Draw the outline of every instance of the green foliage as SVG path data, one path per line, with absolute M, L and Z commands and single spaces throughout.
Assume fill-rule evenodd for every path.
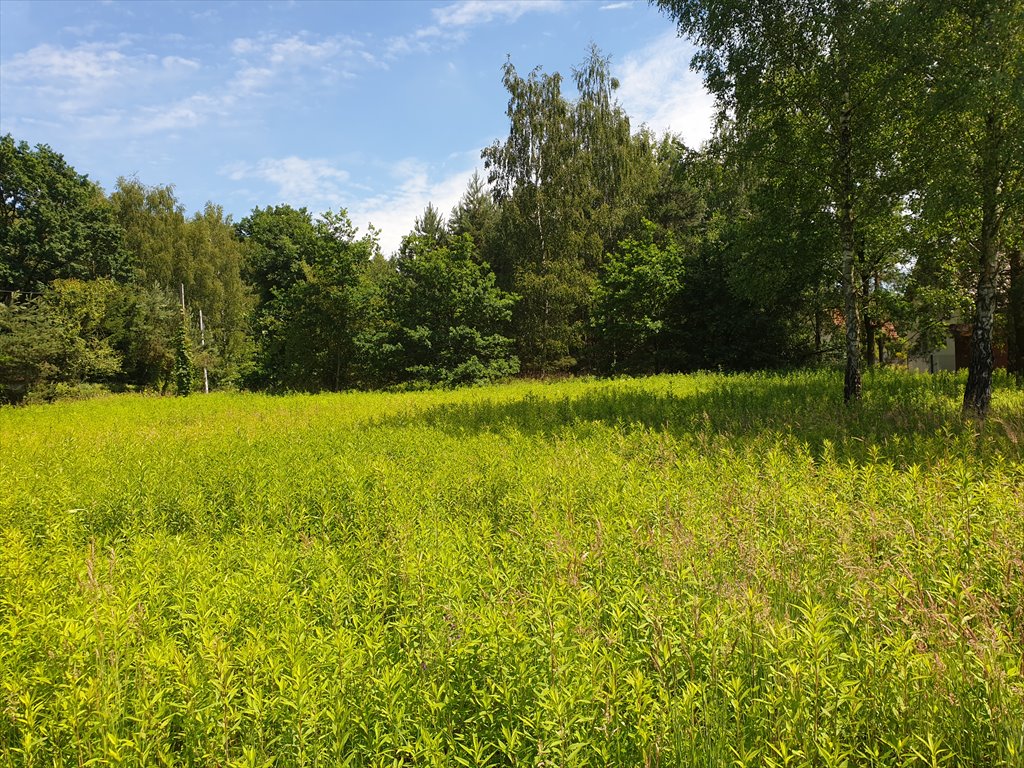
M 139 282 L 145 285 L 157 285 L 176 292 L 181 284 L 185 284 L 191 295 L 192 284 L 190 259 L 186 256 L 185 239 L 186 219 L 183 207 L 176 198 L 173 186 L 169 185 L 147 187 L 136 179 L 118 178 L 116 187 L 110 197 L 118 223 L 123 230 L 126 248 L 133 256 Z
M 186 284 L 186 291 L 192 311 L 192 336 L 198 336 L 198 309 L 203 311 L 205 330 L 204 363 L 209 370 L 213 385 L 237 384 L 248 371 L 252 355 L 252 344 L 247 334 L 254 302 L 251 291 L 242 278 L 242 246 L 235 234 L 230 218 L 225 216 L 221 207 L 208 203 L 202 212 L 197 213 L 188 221 L 185 231 L 185 242 L 191 268 L 191 282 Z
M 796 247 L 782 250 L 783 264 L 800 277 L 790 296 L 804 295 L 801 277 L 808 275 L 818 278 L 809 293 L 819 300 L 823 286 L 838 283 L 842 290 L 846 367 L 845 401 L 860 397 L 861 319 L 863 286 L 881 273 L 896 269 L 905 259 L 905 251 L 880 247 L 888 239 L 871 236 L 900 228 L 904 197 L 910 188 L 895 148 L 904 114 L 914 108 L 903 38 L 906 33 L 899 3 L 844 0 L 764 4 L 718 0 L 658 0 L 658 4 L 698 46 L 692 64 L 705 75 L 705 83 L 718 99 L 723 125 L 727 115 L 735 130 L 737 154 L 749 169 L 742 175 L 754 194 L 765 191 L 772 207 L 763 212 L 766 229 L 781 221 L 783 231 L 771 238 L 777 243 L 791 240 Z M 833 235 L 831 249 L 815 248 L 812 240 L 822 231 Z M 869 319 L 870 330 L 881 324 L 881 318 Z M 821 307 L 812 308 L 817 328 Z
M 44 144 L 31 149 L 26 142 L 17 142 L 8 134 L 0 137 L 0 291 L 38 292 L 55 279 L 90 280 L 103 277 L 125 278 L 130 272 L 130 263 L 122 243 L 122 235 L 107 199 L 96 185 L 67 165 L 63 157 Z
M 936 240 L 952 247 L 942 257 L 968 265 L 965 276 L 951 283 L 954 290 L 965 282 L 972 285 L 973 308 L 963 319 L 973 321 L 972 351 L 964 407 L 984 417 L 991 394 L 993 330 L 1001 272 L 1007 252 L 1016 246 L 1024 216 L 1024 64 L 1020 53 L 1024 45 L 1024 2 L 1017 0 L 953 4 L 923 1 L 910 5 L 915 32 L 911 47 L 921 65 L 916 90 L 921 118 L 908 143 L 915 156 L 919 185 L 915 201 L 933 247 Z M 938 294 L 947 290 L 947 284 L 925 284 Z
M 986 204 L 997 208 L 1000 221 L 1020 214 L 1024 205 L 1024 67 L 1019 54 L 1024 43 L 1024 4 L 1018 0 L 953 4 L 922 0 L 911 5 L 908 16 L 917 34 L 911 40 L 910 49 L 918 64 L 915 96 L 919 101 L 920 117 L 908 139 L 906 151 L 912 154 L 918 182 L 916 201 L 919 213 L 933 229 L 932 235 L 952 238 L 951 256 L 977 261 L 977 253 L 964 254 L 972 242 L 977 248 Z
M 425 243 L 434 246 L 442 246 L 446 244 L 448 236 L 448 228 L 443 216 L 429 201 L 423 214 L 415 220 L 412 235 L 413 240 L 421 244 Z M 408 249 L 403 248 L 399 255 L 407 254 L 411 255 Z
M 795 203 L 784 204 L 785 190 L 752 173 L 739 157 L 734 140 L 724 133 L 695 153 L 676 141 L 664 141 L 658 148 L 658 184 L 649 206 L 656 218 L 636 240 L 655 243 L 662 254 L 673 254 L 654 279 L 663 281 L 662 287 L 623 292 L 617 313 L 623 317 L 650 318 L 658 324 L 656 335 L 635 327 L 637 342 L 644 341 L 628 364 L 635 370 L 686 371 L 704 369 L 752 370 L 799 364 L 813 358 L 813 329 L 826 321 L 826 309 L 836 306 L 835 292 L 824 289 L 821 257 L 803 259 L 803 253 L 829 248 L 828 229 L 806 209 L 793 210 Z M 614 344 L 629 355 L 629 328 L 620 327 Z M 593 339 L 608 363 L 609 339 L 598 330 Z
M 515 312 L 515 331 L 518 353 L 527 372 L 550 373 L 567 370 L 575 366 L 584 353 L 592 293 L 597 271 L 605 253 L 639 223 L 643 204 L 655 178 L 653 148 L 647 133 L 632 135 L 628 118 L 613 98 L 617 83 L 610 75 L 608 60 L 594 48 L 573 75 L 579 98 L 571 103 L 561 93 L 561 74 L 549 75 L 535 68 L 524 80 L 509 61 L 505 66 L 503 82 L 509 94 L 507 113 L 510 123 L 508 138 L 484 150 L 483 156 L 501 213 L 496 228 L 502 247 L 488 251 L 500 286 L 523 297 Z
M 656 372 L 661 366 L 659 358 L 668 345 L 664 331 L 675 319 L 670 313 L 684 282 L 685 271 L 682 251 L 670 233 L 663 244 L 655 242 L 656 226 L 646 221 L 642 238 L 621 241 L 617 250 L 607 256 L 599 277 L 593 312 L 596 339 L 603 346 L 605 368 L 612 372 Z
M 198 312 L 202 309 L 206 328 L 205 362 L 215 385 L 236 383 L 248 370 L 252 354 L 252 346 L 247 334 L 253 302 L 250 290 L 242 278 L 242 248 L 229 217 L 225 217 L 221 207 L 209 203 L 189 220 L 170 186 L 148 187 L 133 179 L 121 178 L 111 198 L 128 247 L 137 266 L 135 277 L 141 304 L 152 302 L 141 295 L 158 290 L 164 292 L 173 304 L 183 286 L 188 302 L 193 336 L 198 337 Z M 173 332 L 163 341 L 167 347 L 173 343 Z M 141 366 L 138 371 L 150 370 L 148 366 Z M 143 383 L 155 384 L 155 378 Z
M 118 289 L 112 281 L 103 279 L 94 281 L 58 280 L 32 302 L 12 304 L 0 307 L 0 401 L 19 401 L 30 394 L 44 399 L 52 395 L 57 384 L 75 385 L 88 381 L 109 381 L 120 372 L 121 359 L 111 344 L 106 324 L 109 305 Z
M 646 219 L 673 233 L 676 238 L 694 239 L 708 214 L 707 174 L 715 159 L 710 151 L 700 152 L 689 149 L 681 140 L 667 134 L 655 149 L 656 173 L 656 183 L 647 205 Z
M 104 324 L 109 333 L 108 341 L 121 358 L 121 372 L 116 378 L 117 383 L 138 388 L 157 388 L 164 390 L 171 382 L 175 356 L 175 339 L 181 327 L 179 306 L 167 291 L 156 286 L 146 287 L 136 284 L 120 285 L 110 299 Z
M 1019 766 L 1024 726 L 1021 652 L 1024 391 L 1004 382 L 984 426 L 959 418 L 960 377 L 900 375 L 879 370 L 851 409 L 835 408 L 838 386 L 831 372 L 506 385 L 449 392 L 272 397 L 220 393 L 201 398 L 120 397 L 0 411 L 0 692 L 0 765 L 32 765 L 558 765 Z
M 387 286 L 388 320 L 381 338 L 387 368 L 383 372 L 383 379 L 390 383 L 451 386 L 482 383 L 509 377 L 518 372 L 519 363 L 512 350 L 513 344 L 507 334 L 516 297 L 497 287 L 493 272 L 479 262 L 472 238 L 468 233 L 450 238 L 447 245 L 438 245 L 437 238 L 413 232 L 404 242 L 395 273 Z
M 352 372 L 354 382 L 361 388 L 381 387 L 398 380 L 395 374 L 395 350 L 388 344 L 388 332 L 394 328 L 389 300 L 390 287 L 395 278 L 394 263 L 386 258 L 379 251 L 357 270 L 352 295 L 353 317 L 352 329 L 354 354 Z
M 1014 365 L 1020 368 L 1024 319 L 1019 256 L 1024 231 L 1022 1 L 960 3 L 839 0 L 752 3 L 735 0 L 660 0 L 658 4 L 695 44 L 694 64 L 719 102 L 715 135 L 698 150 L 634 127 L 617 100 L 609 59 L 594 46 L 569 78 L 574 95 L 563 92 L 563 76 L 537 68 L 522 77 L 509 60 L 503 71 L 509 133 L 482 152 L 488 183 L 475 174 L 449 218 L 429 204 L 392 262 L 383 258 L 372 230 L 360 238 L 344 212 L 320 216 L 285 206 L 258 208 L 236 225 L 212 202 L 189 219 L 170 185 L 149 187 L 122 177 L 110 199 L 51 150 L 4 137 L 0 145 L 0 293 L 7 304 L 0 322 L 0 376 L 7 400 L 78 384 L 168 390 L 185 350 L 217 387 L 247 386 L 275 391 L 478 383 L 523 373 L 750 370 L 847 361 L 846 399 L 860 395 L 860 358 L 893 361 L 943 344 L 948 321 L 976 320 L 969 406 L 983 414 L 989 393 L 993 340 L 1007 329 Z M 182 287 L 189 305 L 183 322 L 175 309 Z M 71 294 L 54 279 L 83 280 Z
M 547 75 L 536 69 L 524 80 L 509 61 L 505 67 L 503 82 L 509 94 L 508 115 L 510 122 L 509 138 L 502 144 L 497 143 L 484 151 L 485 164 L 501 211 L 499 238 L 506 244 L 493 264 L 500 286 L 523 297 L 515 316 L 516 350 L 527 371 L 543 373 L 564 370 L 574 365 L 583 342 L 583 324 L 591 287 L 581 252 L 584 231 L 580 195 L 581 176 L 574 167 L 575 147 L 571 106 L 562 96 L 560 74 Z
M 177 395 L 182 396 L 190 395 L 193 389 L 194 368 L 190 349 L 191 345 L 188 334 L 188 319 L 183 306 L 180 313 L 180 320 L 175 338 L 175 353 L 173 375 Z
M 315 221 L 307 210 L 281 206 L 256 209 L 236 226 L 245 249 L 246 275 L 254 286 L 258 301 L 255 313 L 256 360 L 251 382 L 261 387 L 314 391 L 345 388 L 355 381 L 354 338 L 358 328 L 352 311 L 359 271 L 378 250 L 373 232 L 359 239 L 345 211 L 324 214 Z
M 703 244 L 696 256 L 685 261 L 685 284 L 669 308 L 669 315 L 674 321 L 665 328 L 666 349 L 658 358 L 667 370 L 724 370 L 737 371 L 768 370 L 807 363 L 811 354 L 803 316 L 792 313 L 792 300 L 779 304 L 763 303 L 749 296 L 744 286 L 736 286 L 744 278 L 737 251 L 744 243 L 728 240 Z
M 472 238 L 476 254 L 484 261 L 491 262 L 489 255 L 492 247 L 499 245 L 493 236 L 499 213 L 498 207 L 487 189 L 483 180 L 475 170 L 465 191 L 449 217 L 448 224 L 449 234 L 453 236 L 468 234 Z

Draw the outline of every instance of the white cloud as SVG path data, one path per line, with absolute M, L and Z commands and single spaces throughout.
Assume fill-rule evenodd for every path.
M 235 38 L 229 48 L 235 56 L 245 59 L 251 65 L 253 60 L 261 60 L 267 65 L 281 68 L 310 66 L 314 67 L 333 60 L 354 61 L 365 61 L 365 45 L 361 40 L 345 35 L 318 37 L 305 31 L 285 37 L 272 34 L 264 34 L 254 38 Z
M 457 171 L 437 176 L 425 162 L 414 159 L 407 159 L 393 163 L 388 170 L 394 185 L 387 191 L 357 199 L 354 193 L 360 186 L 352 182 L 351 174 L 327 159 L 292 156 L 281 158 L 265 158 L 255 163 L 238 162 L 221 168 L 219 173 L 236 182 L 251 180 L 269 183 L 275 189 L 271 196 L 261 194 L 262 204 L 273 201 L 298 207 L 305 207 L 317 213 L 330 209 L 346 208 L 352 221 L 364 233 L 370 223 L 380 231 L 380 246 L 387 256 L 397 251 L 403 237 L 411 230 L 428 203 L 432 203 L 442 214 L 447 215 L 462 196 L 475 169 L 479 151 L 456 154 L 457 159 L 472 156 L 474 163 Z
M 349 173 L 343 169 L 335 167 L 331 162 L 325 159 L 291 156 L 282 158 L 265 158 L 254 164 L 238 163 L 221 168 L 221 173 L 234 181 L 253 179 L 268 182 L 275 186 L 278 202 L 320 211 L 344 205 L 345 199 L 344 188 L 349 179 Z
M 559 0 L 463 0 L 434 10 L 433 14 L 438 24 L 444 27 L 462 27 L 488 23 L 495 20 L 514 22 L 527 12 L 549 12 L 559 10 L 565 5 Z
M 221 113 L 228 107 L 228 99 L 200 93 L 166 105 L 142 107 L 132 113 L 132 118 L 121 126 L 126 134 L 139 135 L 167 132 L 196 127 L 206 122 L 211 115 Z
M 633 3 L 629 0 L 622 2 L 615 2 L 600 6 L 600 10 L 604 11 L 626 9 L 632 7 Z
M 73 80 L 79 83 L 93 83 L 121 78 L 132 68 L 132 62 L 112 44 L 83 44 L 69 49 L 43 44 L 22 53 L 17 54 L 4 64 L 4 77 L 15 82 L 63 81 Z
M 336 38 L 329 38 L 317 43 L 308 43 L 297 36 L 293 36 L 271 45 L 269 59 L 271 63 L 278 64 L 301 64 L 320 61 L 338 55 L 341 50 L 341 41 Z
M 435 50 L 448 47 L 465 39 L 465 32 L 461 30 L 448 31 L 436 25 L 418 29 L 409 34 L 391 38 L 388 42 L 385 52 L 385 56 L 392 57 L 412 53 L 429 53 Z
M 233 40 L 230 49 L 236 55 L 244 55 L 258 50 L 258 44 L 250 38 L 238 38 Z
M 388 42 L 386 53 L 392 57 L 415 52 L 427 53 L 446 48 L 466 40 L 468 28 L 497 21 L 512 23 L 529 12 L 552 12 L 562 10 L 566 5 L 563 0 L 462 0 L 431 11 L 436 23 L 418 29 L 408 34 L 392 38 Z
M 279 77 L 302 75 L 304 80 L 310 72 L 321 76 L 323 82 L 330 83 L 340 78 L 349 79 L 356 77 L 355 70 L 369 66 L 377 66 L 376 59 L 366 51 L 363 42 L 344 34 L 319 38 L 306 32 L 285 37 L 267 34 L 254 38 L 237 38 L 231 42 L 230 49 L 241 65 L 233 84 L 255 92 Z
M 252 93 L 258 91 L 272 80 L 274 76 L 274 71 L 267 67 L 244 67 L 237 72 L 231 81 L 228 86 L 228 91 L 233 92 Z
M 681 136 L 687 145 L 696 147 L 711 136 L 715 110 L 714 97 L 704 88 L 701 76 L 689 70 L 689 62 L 693 53 L 692 47 L 672 32 L 667 32 L 644 49 L 626 56 L 619 70 L 620 87 L 617 95 L 627 113 L 645 123 L 657 133 L 670 131 Z
M 473 173 L 478 168 L 475 161 L 473 165 L 437 178 L 433 177 L 427 165 L 417 160 L 409 159 L 397 163 L 391 168 L 391 175 L 397 182 L 393 190 L 352 203 L 349 207 L 350 218 L 357 226 L 364 227 L 371 222 L 380 232 L 380 243 L 383 254 L 389 255 L 397 251 L 403 237 L 411 231 L 417 218 L 422 215 L 427 203 L 432 203 L 442 215 L 447 216 L 462 196 Z M 474 159 L 479 157 L 479 152 L 475 151 L 471 153 Z
M 209 22 L 219 20 L 219 12 L 215 9 L 212 8 L 204 11 L 197 11 L 190 14 L 190 18 L 194 21 L 199 22 Z
M 66 26 L 61 28 L 61 33 L 77 37 L 89 37 L 94 35 L 102 26 L 97 22 L 92 22 L 78 26 Z
M 164 56 L 162 62 L 164 69 L 170 71 L 177 70 L 181 71 L 198 70 L 201 66 L 199 62 L 195 60 L 177 56 Z
M 113 139 L 184 130 L 207 124 L 213 119 L 236 114 L 246 98 L 286 83 L 290 93 L 309 87 L 321 87 L 354 77 L 353 68 L 379 66 L 359 41 L 344 35 L 318 37 L 304 33 L 284 37 L 272 35 L 234 39 L 229 46 L 233 56 L 223 69 L 216 61 L 207 69 L 198 59 L 177 55 L 157 55 L 137 48 L 132 36 L 121 35 L 116 42 L 82 43 L 67 47 L 44 43 L 3 61 L 4 103 L 21 103 L 21 111 L 61 124 L 81 139 Z
M 3 62 L 4 100 L 23 104 L 22 110 L 64 125 L 80 138 L 131 136 L 200 125 L 222 102 L 199 91 L 190 96 L 173 98 L 167 103 L 160 104 L 158 99 L 168 99 L 168 94 L 186 92 L 201 66 L 199 61 L 177 55 L 158 56 L 151 53 L 133 51 L 128 37 L 123 35 L 118 42 L 86 43 L 64 48 L 44 43 Z M 124 108 L 126 98 L 156 94 L 157 103 L 138 103 L 129 111 Z

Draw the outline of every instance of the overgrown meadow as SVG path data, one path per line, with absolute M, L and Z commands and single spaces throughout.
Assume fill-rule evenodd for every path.
M 0 764 L 18 766 L 149 765 L 243 766 L 1022 766 L 1024 759 L 1024 391 L 1002 378 L 984 427 L 958 416 L 962 378 L 882 373 L 866 379 L 864 402 L 843 408 L 838 375 L 824 372 L 776 376 L 694 376 L 511 385 L 447 392 L 270 397 L 224 394 L 179 399 L 130 396 L 0 411 Z

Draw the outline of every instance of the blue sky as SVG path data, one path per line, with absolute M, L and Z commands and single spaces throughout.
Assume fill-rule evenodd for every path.
M 645 2 L 529 0 L 472 0 L 460 2 L 309 2 L 26 2 L 3 0 L 0 4 L 0 131 L 32 144 L 47 143 L 109 191 L 118 176 L 135 176 L 145 184 L 172 184 L 189 214 L 212 200 L 238 219 L 257 206 L 287 203 L 317 211 L 345 207 L 360 228 L 371 222 L 380 229 L 384 253 L 392 252 L 429 200 L 446 213 L 458 199 L 474 169 L 481 169 L 480 149 L 507 135 L 506 98 L 500 74 L 507 55 L 522 75 L 537 66 L 568 76 L 592 42 L 612 57 L 612 70 L 622 83 L 618 96 L 637 126 L 643 121 L 658 132 L 673 130 L 694 146 L 709 136 L 712 101 L 688 66 L 692 48 L 676 36 L 672 23 Z

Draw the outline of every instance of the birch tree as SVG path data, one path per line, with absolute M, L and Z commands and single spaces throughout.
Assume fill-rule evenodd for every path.
M 921 62 L 921 99 L 924 117 L 917 140 L 922 173 L 922 214 L 946 230 L 951 248 L 966 249 L 976 269 L 970 363 L 963 404 L 964 413 L 985 417 L 992 397 L 993 329 L 998 283 L 1003 263 L 1020 244 L 1020 223 L 1024 206 L 1024 3 L 1019 0 L 963 0 L 955 3 L 920 0 L 912 6 Z
M 842 290 L 845 327 L 845 354 L 844 401 L 858 400 L 861 390 L 860 305 L 858 260 L 863 243 L 862 224 L 871 215 L 890 215 L 893 191 L 886 190 L 894 155 L 886 125 L 895 111 L 891 102 L 900 69 L 891 52 L 899 50 L 892 3 L 863 0 L 825 0 L 813 3 L 786 0 L 770 3 L 751 3 L 744 0 L 657 0 L 657 4 L 677 23 L 680 34 L 689 37 L 698 49 L 691 65 L 704 74 L 706 85 L 717 98 L 721 116 L 733 123 L 753 161 L 766 163 L 766 173 L 796 168 L 801 176 L 815 175 L 824 199 L 822 205 L 836 235 L 840 252 L 838 281 Z
M 523 297 L 516 311 L 516 334 L 524 370 L 539 373 L 563 371 L 575 366 L 585 351 L 590 308 L 598 270 L 607 252 L 633 228 L 639 228 L 644 207 L 656 179 L 653 145 L 645 132 L 632 133 L 628 118 L 613 96 L 618 84 L 610 73 L 609 60 L 593 47 L 582 64 L 572 73 L 578 96 L 574 102 L 562 95 L 562 76 L 535 70 L 522 78 L 510 61 L 505 67 L 504 84 L 509 94 L 507 114 L 510 122 L 508 138 L 484 150 L 483 156 L 495 199 L 502 209 L 496 232 L 502 247 L 489 249 L 499 285 Z

